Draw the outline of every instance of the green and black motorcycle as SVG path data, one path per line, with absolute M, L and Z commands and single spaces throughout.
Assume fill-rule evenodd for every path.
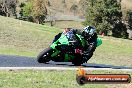
M 91 58 L 87 58 L 87 60 L 83 58 L 83 55 L 88 44 L 87 42 L 81 35 L 77 34 L 72 34 L 68 35 L 68 36 L 62 33 L 59 39 L 55 41 L 51 44 L 49 48 L 46 49 L 39 53 L 39 55 L 37 57 L 37 61 L 40 63 L 45 63 L 50 61 L 51 60 L 57 62 L 71 62 L 76 66 L 78 66 L 86 62 L 88 62 L 86 61 L 90 59 Z M 97 39 L 97 46 L 101 45 L 102 44 L 102 40 L 98 38 Z

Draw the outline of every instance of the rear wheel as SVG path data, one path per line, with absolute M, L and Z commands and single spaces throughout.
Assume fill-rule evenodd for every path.
M 78 61 L 75 61 L 71 63 L 74 64 L 76 66 L 81 66 L 82 63 Z
M 82 57 L 80 55 L 76 55 L 76 56 L 72 62 L 72 64 L 74 64 L 76 66 L 81 66 L 79 65 L 83 64 Z
M 48 48 L 39 53 L 39 55 L 37 57 L 37 61 L 40 63 L 45 63 L 50 61 L 51 55 L 53 52 L 54 51 L 50 48 Z

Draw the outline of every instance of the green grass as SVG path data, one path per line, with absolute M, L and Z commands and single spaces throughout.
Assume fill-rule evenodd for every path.
M 61 29 L 53 27 L 48 27 L 50 26 L 36 24 L 27 22 L 14 19 L 10 18 L 8 18 L 0 16 L 0 20 L 3 20 L 1 21 L 0 22 L 0 54 L 9 54 L 27 56 L 36 56 L 38 53 L 39 52 L 43 49 L 47 47 L 48 47 L 55 35 L 61 31 Z
M 33 23 L 22 21 L 10 18 L 8 18 L 0 16 L 0 20 L 3 20 L 1 21 L 0 22 L 0 54 L 11 55 L 17 55 L 24 56 L 35 57 L 37 56 L 39 52 L 48 47 L 51 43 L 53 39 L 56 34 L 62 31 L 63 30 L 58 28 L 52 27 L 50 27 L 46 25 L 41 25 Z M 103 37 L 102 40 L 103 40 L 103 44 L 101 46 L 97 47 L 96 51 L 95 51 L 93 56 L 88 62 L 88 63 L 92 63 L 105 64 L 119 66 L 132 66 L 132 41 L 130 40 L 117 38 L 109 37 Z
M 102 40 L 103 40 L 103 44 L 101 46 L 97 47 L 95 52 L 94 53 L 93 57 L 89 60 L 89 63 L 95 63 L 102 64 L 106 64 L 118 66 L 132 66 L 132 42 L 131 40 L 117 38 L 109 37 L 103 37 Z
M 14 71 L 0 71 L 0 88 L 81 88 L 79 87 L 84 88 L 108 88 L 114 86 L 118 86 L 120 88 L 120 87 L 125 88 L 124 86 L 128 86 L 128 84 L 106 84 L 108 85 L 104 84 L 86 84 L 82 86 L 78 85 L 76 81 L 76 71 L 53 71 L 55 70 L 49 71 L 45 71 L 29 70 L 18 70 Z M 99 74 L 103 73 L 101 74 L 108 74 L 112 73 L 115 74 L 119 73 L 130 74 L 132 75 L 132 72 L 118 71 L 119 72 L 111 71 L 92 71 L 92 73 L 97 74 L 97 73 Z M 91 71 L 88 71 L 88 73 L 91 73 Z
M 1 54 L 6 55 L 12 55 L 25 56 L 32 57 L 36 57 L 37 52 L 31 52 L 33 51 L 29 52 L 31 51 L 25 51 L 12 49 L 2 49 L 0 50 Z

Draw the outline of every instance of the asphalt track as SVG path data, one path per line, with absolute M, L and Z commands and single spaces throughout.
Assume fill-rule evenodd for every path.
M 0 55 L 0 69 L 6 69 L 4 68 L 8 69 L 12 68 L 19 69 L 41 69 L 39 70 L 44 69 L 65 69 L 63 70 L 68 69 L 70 70 L 75 69 L 79 67 L 74 66 L 72 63 L 68 62 L 55 62 L 51 61 L 45 64 L 43 63 L 38 63 L 36 59 L 37 58 L 31 57 L 15 56 L 4 55 Z M 87 69 L 102 70 L 100 69 L 104 70 L 108 70 L 110 69 L 117 70 L 127 70 L 132 71 L 132 67 L 118 66 L 109 65 L 101 64 L 90 63 L 86 63 L 81 65 L 86 69 Z

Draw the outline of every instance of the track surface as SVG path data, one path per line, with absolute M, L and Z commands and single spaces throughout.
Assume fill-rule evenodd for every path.
M 0 55 L 0 67 L 69 67 L 74 68 L 77 66 L 73 66 L 73 64 L 69 62 L 56 62 L 50 61 L 50 62 L 46 64 L 40 63 L 37 62 L 36 58 L 32 57 L 28 57 L 16 56 Z M 113 69 L 127 69 L 125 70 L 129 69 L 127 70 L 132 70 L 132 67 L 115 66 L 109 65 L 100 64 L 88 63 L 88 64 L 86 63 L 81 66 L 88 68 L 101 69 L 107 68 L 110 69 L 108 68 Z

